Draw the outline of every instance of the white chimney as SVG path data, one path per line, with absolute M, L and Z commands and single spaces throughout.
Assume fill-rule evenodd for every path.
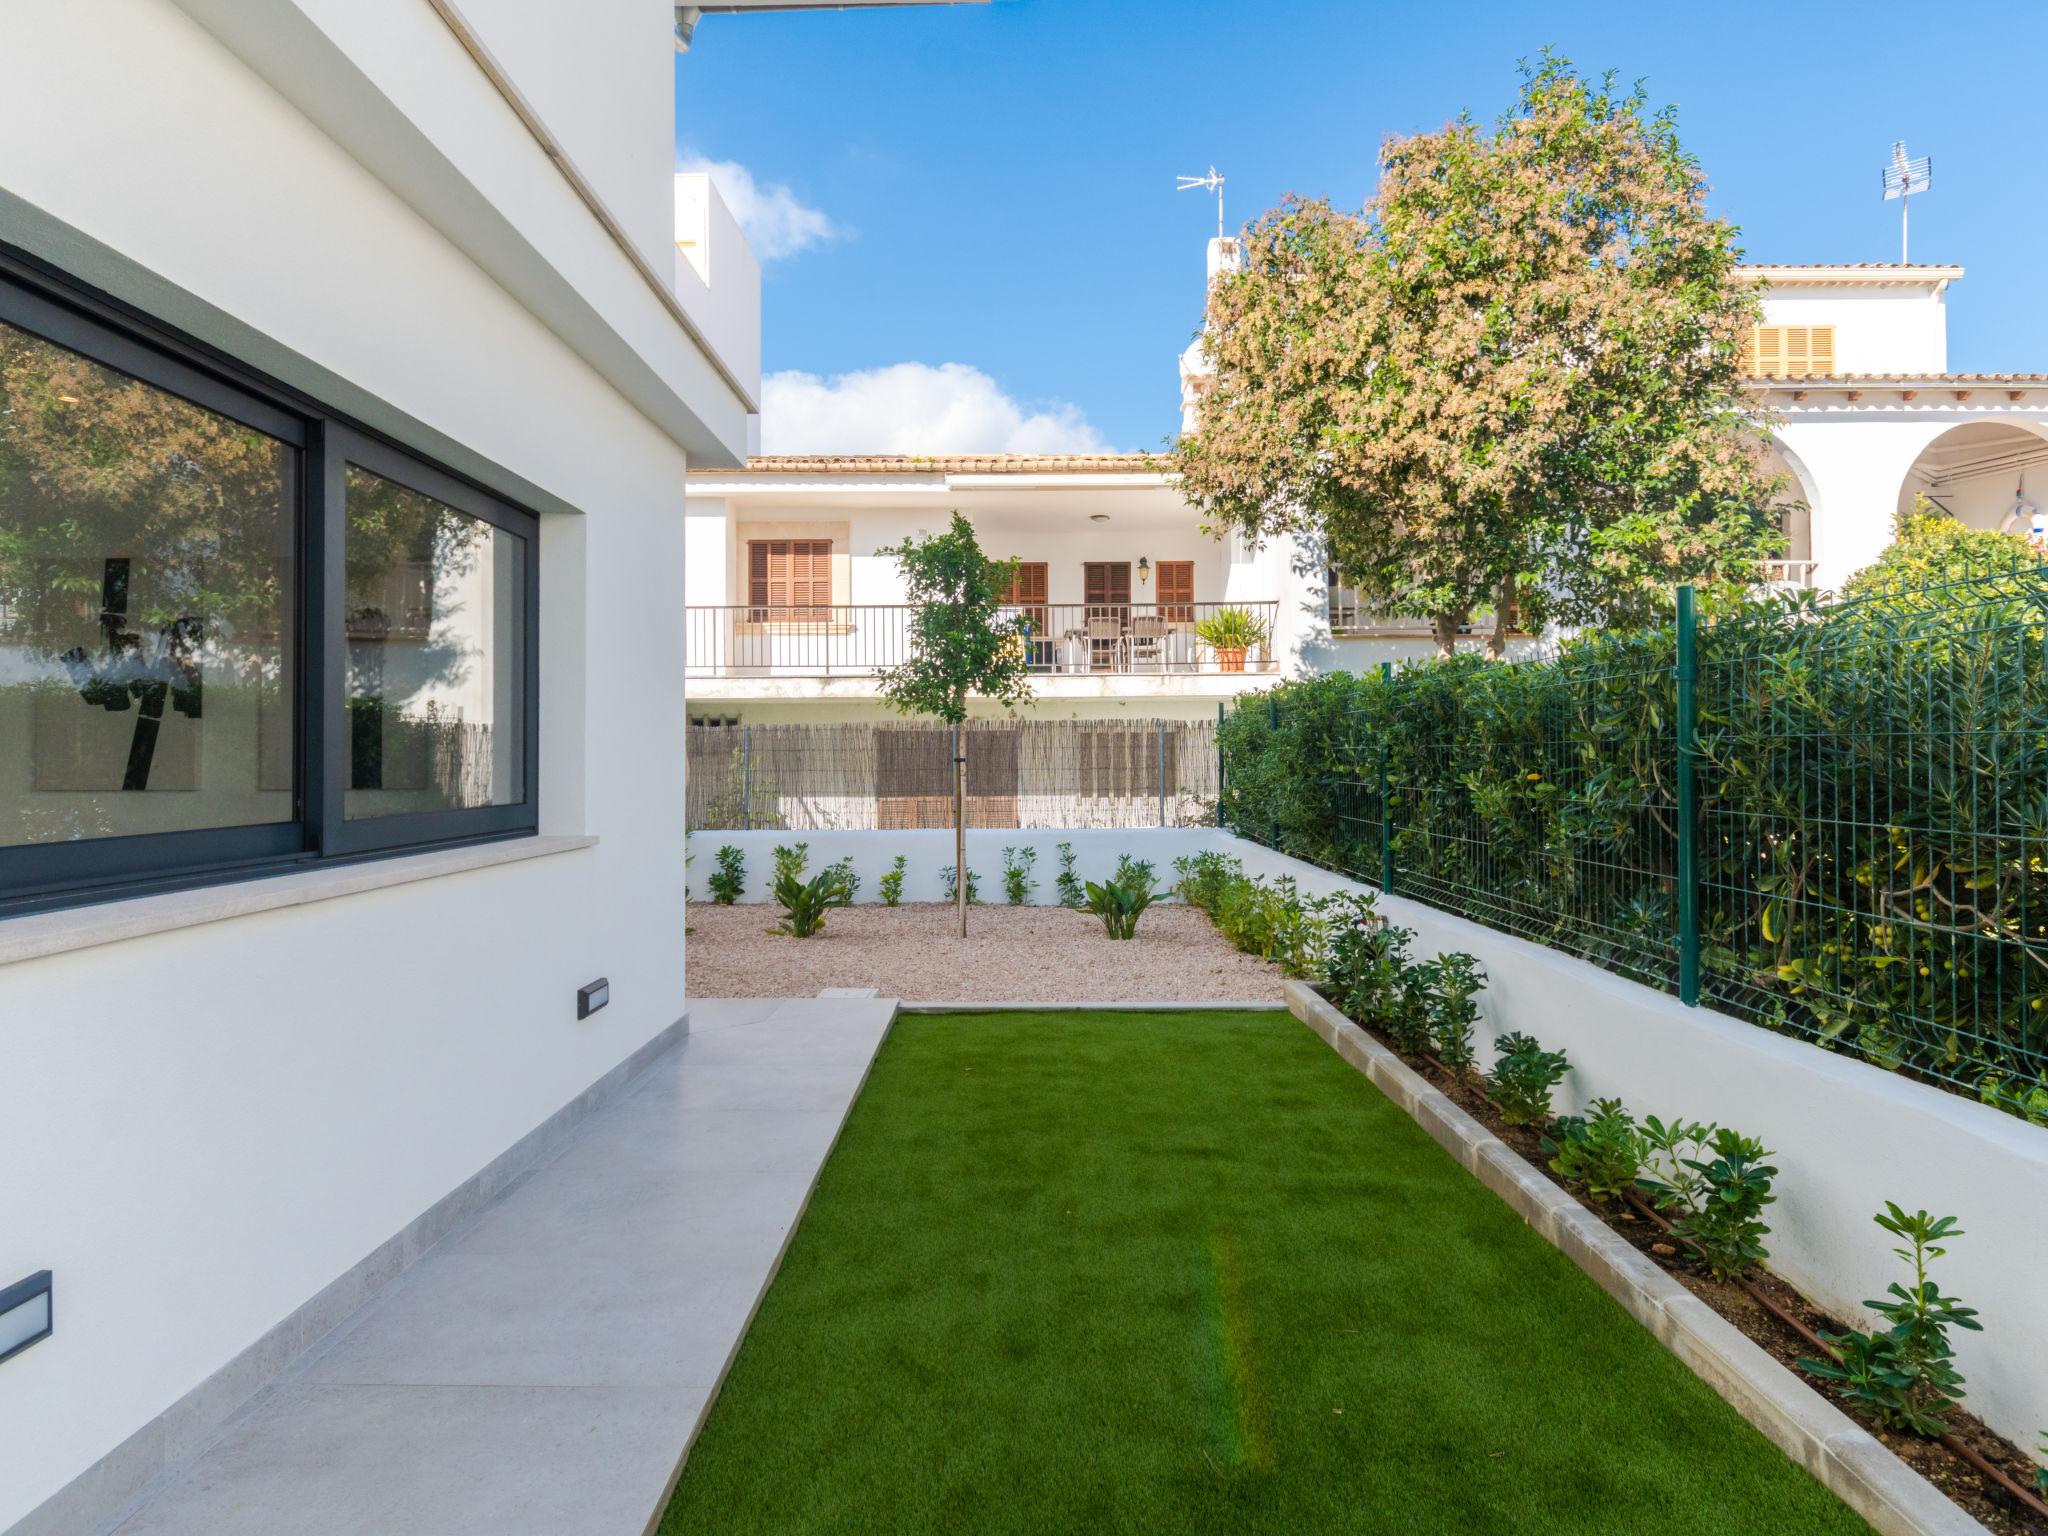
M 1198 335 L 1181 354 L 1179 368 L 1180 374 L 1183 435 L 1193 433 L 1198 427 L 1200 397 L 1214 371 L 1206 352 L 1202 337 Z M 1208 292 L 1222 275 L 1236 271 L 1240 264 L 1240 252 L 1237 239 L 1228 237 L 1215 237 L 1207 241 L 1204 313 L 1206 326 L 1206 300 Z

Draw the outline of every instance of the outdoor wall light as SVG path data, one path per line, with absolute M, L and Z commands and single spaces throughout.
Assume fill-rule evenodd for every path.
M 1110 520 L 1109 515 L 1104 513 L 1090 514 L 1090 521 L 1097 523 L 1105 523 Z
M 1137 563 L 1137 572 L 1141 582 L 1149 579 L 1150 571 L 1150 563 L 1147 557 L 1141 556 Z
M 0 1290 L 0 1361 L 4 1361 L 49 1336 L 53 1332 L 52 1276 L 50 1271 L 44 1270 Z

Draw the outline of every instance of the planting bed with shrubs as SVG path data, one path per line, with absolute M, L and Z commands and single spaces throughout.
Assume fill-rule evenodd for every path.
M 1641 1114 L 1616 1099 L 1598 1100 L 1574 1114 L 1557 1114 L 1552 1100 L 1571 1063 L 1519 1032 L 1496 1036 L 1491 1069 L 1480 1071 L 1472 1038 L 1484 976 L 1468 955 L 1410 958 L 1408 932 L 1380 920 L 1370 895 L 1294 902 L 1293 922 L 1316 927 L 1319 968 L 1305 972 L 1328 999 L 1554 1181 L 1569 1189 L 1616 1231 L 1771 1354 L 1877 1434 L 1894 1452 L 1988 1528 L 2005 1536 L 2048 1536 L 2048 1472 L 1959 1407 L 1967 1386 L 1952 1362 L 1951 1330 L 1979 1331 L 1997 1326 L 1942 1290 L 1939 1260 L 1964 1234 L 1952 1218 L 1890 1205 L 1873 1218 L 1897 1242 L 1898 1272 L 1873 1275 L 1871 1308 L 1884 1322 L 1870 1331 L 1849 1327 L 1819 1309 L 1766 1268 L 1775 1185 L 1798 1178 L 1798 1170 L 1777 1167 L 1763 1142 L 1735 1128 Z M 1249 901 L 1234 861 L 1207 854 L 1182 863 L 1182 889 L 1191 901 L 1226 912 Z

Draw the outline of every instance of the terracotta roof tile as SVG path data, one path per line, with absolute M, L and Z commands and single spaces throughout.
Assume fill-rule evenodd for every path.
M 1820 375 L 1772 376 L 1752 376 L 1745 382 L 1764 387 L 1894 386 L 1917 387 L 1971 386 L 2006 384 L 2027 387 L 2048 386 L 2048 373 L 2038 372 L 2018 373 L 1891 373 L 1843 373 Z
M 786 455 L 750 457 L 743 469 L 701 469 L 692 474 L 727 476 L 773 474 L 872 474 L 883 475 L 940 474 L 1147 473 L 1159 473 L 1171 468 L 1168 460 L 1156 454 L 1095 454 L 1041 455 L 999 454 L 993 455 L 951 454 L 926 456 L 904 455 Z

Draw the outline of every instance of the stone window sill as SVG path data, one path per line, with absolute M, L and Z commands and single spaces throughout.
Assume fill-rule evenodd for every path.
M 162 933 L 263 912 L 360 894 L 389 887 L 589 848 L 597 844 L 596 836 L 522 837 L 346 863 L 293 868 L 289 872 L 0 920 L 0 965 Z

